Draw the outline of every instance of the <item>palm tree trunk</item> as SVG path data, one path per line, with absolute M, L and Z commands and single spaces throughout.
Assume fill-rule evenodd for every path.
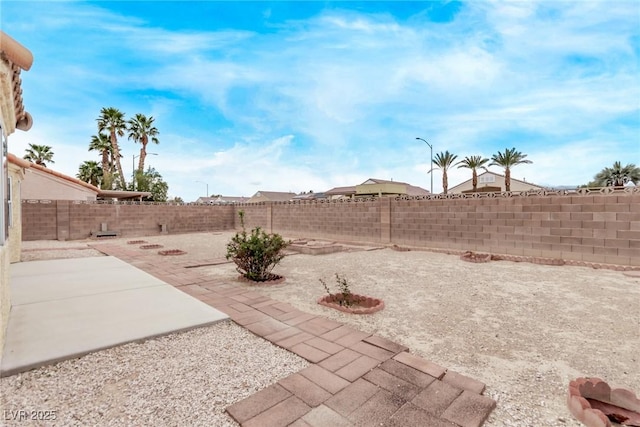
M 140 152 L 138 170 L 142 173 L 144 169 L 144 165 L 146 157 L 146 148 L 147 142 L 146 138 L 143 138 L 141 142 L 142 148 L 141 146 Z
M 472 180 L 473 192 L 475 193 L 477 190 L 477 186 L 478 180 L 477 173 L 475 169 L 473 169 L 472 172 Z
M 446 196 L 448 189 L 448 179 L 447 172 L 445 171 L 443 171 L 443 179 L 442 177 L 443 183 L 443 194 L 445 194 Z
M 107 150 L 103 150 L 102 153 L 102 180 L 101 185 L 102 189 L 106 189 L 107 183 L 111 180 L 107 178 L 110 174 L 109 159 L 109 151 Z
M 509 192 L 510 190 L 510 179 L 511 181 L 510 174 L 510 168 L 507 167 L 505 170 L 505 188 L 506 192 Z
M 126 189 L 126 182 L 121 163 L 120 158 L 120 154 L 116 136 L 114 131 L 111 134 L 111 141 L 113 149 L 113 153 L 114 161 L 116 162 L 116 166 L 121 179 L 122 189 Z

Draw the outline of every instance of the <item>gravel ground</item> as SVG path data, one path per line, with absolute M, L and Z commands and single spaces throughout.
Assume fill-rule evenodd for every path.
M 492 426 L 581 426 L 566 410 L 565 397 L 569 381 L 580 376 L 599 376 L 614 386 L 628 388 L 640 393 L 640 310 L 640 279 L 625 276 L 620 272 L 568 266 L 547 266 L 503 261 L 478 264 L 463 262 L 456 256 L 419 251 L 399 252 L 387 249 L 318 255 L 290 255 L 273 271 L 288 278 L 282 285 L 259 288 L 260 292 L 305 311 L 322 315 L 372 333 L 376 333 L 408 346 L 412 352 L 441 365 L 485 382 L 487 386 L 486 394 L 497 400 L 499 404 L 485 425 Z M 382 312 L 365 316 L 349 315 L 315 304 L 324 291 L 318 279 L 323 278 L 331 287 L 336 272 L 346 276 L 354 292 L 384 298 L 386 306 Z M 144 237 L 149 243 L 163 244 L 166 249 L 186 249 L 189 253 L 176 259 L 197 262 L 222 258 L 232 233 L 201 233 L 179 235 Z M 237 275 L 233 263 L 196 268 L 200 272 L 223 281 L 236 283 Z M 25 242 L 37 249 L 50 247 L 53 257 L 59 242 Z M 77 384 L 94 381 L 81 375 L 74 377 Z M 125 245 L 128 239 L 110 239 L 108 243 Z M 144 350 L 132 360 L 146 359 Z M 228 351 L 236 354 L 234 341 Z M 86 247 L 87 242 L 73 242 Z
M 279 348 L 256 336 L 231 321 L 224 321 L 214 325 L 138 343 L 131 343 L 31 371 L 0 379 L 2 399 L 3 418 L 0 424 L 9 426 L 50 425 L 79 426 L 97 425 L 104 426 L 238 426 L 224 411 L 226 407 L 307 366 L 307 362 L 294 354 Z M 19 411 L 55 411 L 55 421 L 12 421 L 8 419 Z

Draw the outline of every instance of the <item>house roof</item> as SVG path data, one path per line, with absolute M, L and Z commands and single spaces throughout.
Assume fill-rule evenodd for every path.
M 0 58 L 7 61 L 11 64 L 11 81 L 13 89 L 13 101 L 15 113 L 15 127 L 21 130 L 26 131 L 31 128 L 33 121 L 31 115 L 25 111 L 23 103 L 20 74 L 21 70 L 29 71 L 33 62 L 33 56 L 31 52 L 15 40 L 0 30 Z
M 23 168 L 27 168 L 31 167 L 32 163 L 15 155 L 11 153 L 7 153 L 7 158 L 9 162 Z
M 30 168 L 56 177 L 77 185 L 81 186 L 91 191 L 95 192 L 98 197 L 122 200 L 133 199 L 144 197 L 149 197 L 152 193 L 148 192 L 115 190 L 103 190 L 79 179 L 69 176 L 46 167 L 21 159 L 14 155 L 9 153 L 9 161 L 26 168 Z
M 341 195 L 352 195 L 356 193 L 356 186 L 348 186 L 344 187 L 335 187 L 329 190 L 324 192 L 324 194 L 328 196 Z
M 267 198 L 271 201 L 288 201 L 292 199 L 297 194 L 290 192 L 279 192 L 263 191 L 259 191 L 252 197 L 258 197 L 263 196 Z
M 518 182 L 532 187 L 536 187 L 541 189 L 545 189 L 546 188 L 532 183 L 521 180 L 516 179 L 512 177 L 510 182 Z M 453 191 L 459 187 L 471 182 L 472 181 L 471 177 L 470 179 L 464 181 L 448 189 L 449 192 Z M 505 176 L 501 174 L 494 172 L 490 171 L 486 171 L 478 175 L 478 179 L 480 177 L 488 174 L 500 177 L 505 178 Z
M 144 197 L 149 197 L 153 194 L 150 192 L 134 191 L 112 190 L 106 190 L 98 189 L 98 196 L 104 198 L 109 198 L 113 199 L 122 200 L 136 199 Z
M 431 193 L 427 190 L 417 186 L 414 186 L 405 182 L 379 179 L 373 178 L 369 178 L 360 185 L 389 184 L 395 184 L 404 185 L 406 189 L 406 194 L 410 196 L 418 196 L 427 195 Z M 336 187 L 329 190 L 323 193 L 328 196 L 343 195 L 352 195 L 356 194 L 356 186 L 350 186 L 346 187 Z

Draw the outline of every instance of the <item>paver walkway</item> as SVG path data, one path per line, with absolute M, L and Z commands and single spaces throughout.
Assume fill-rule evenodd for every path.
M 192 269 L 183 268 L 186 264 L 162 259 L 138 249 L 106 243 L 93 245 L 96 250 L 124 260 L 229 315 L 231 319 L 259 336 L 304 358 L 313 364 L 297 373 L 293 374 L 227 408 L 227 412 L 244 427 L 287 426 L 300 427 L 383 426 L 480 427 L 497 404 L 494 400 L 482 395 L 485 384 L 410 354 L 407 348 L 382 337 L 365 333 L 329 319 L 300 311 L 290 305 L 267 297 L 244 286 L 214 281 Z

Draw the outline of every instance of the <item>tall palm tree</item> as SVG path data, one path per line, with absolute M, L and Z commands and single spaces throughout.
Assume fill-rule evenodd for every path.
M 635 186 L 640 182 L 640 167 L 630 163 L 623 167 L 619 161 L 615 161 L 612 168 L 606 167 L 595 176 L 593 185 L 602 187 L 606 186 L 621 187 L 632 181 Z
M 493 155 L 491 159 L 492 161 L 488 166 L 499 166 L 504 168 L 505 182 L 505 189 L 508 193 L 510 191 L 511 171 L 511 167 L 521 164 L 530 164 L 533 162 L 525 158 L 528 156 L 518 151 L 516 151 L 515 147 L 510 149 L 505 149 L 504 153 L 500 152 Z
M 112 150 L 112 154 L 121 182 L 121 187 L 126 189 L 126 182 L 120 159 L 121 157 L 117 137 L 125 136 L 126 124 L 124 117 L 124 113 L 117 109 L 112 107 L 105 107 L 101 109 L 100 116 L 97 120 L 99 132 L 107 131 L 109 133 Z
M 79 170 L 76 177 L 81 180 L 97 187 L 100 183 L 103 177 L 103 171 L 101 166 L 95 161 L 85 161 L 80 165 Z
M 447 151 L 436 154 L 435 158 L 433 161 L 434 164 L 442 170 L 443 174 L 442 178 L 443 188 L 443 194 L 447 195 L 448 187 L 448 180 L 447 171 L 454 163 L 458 156 L 453 154 Z
M 140 150 L 138 170 L 141 173 L 144 169 L 144 164 L 147 153 L 145 148 L 150 141 L 156 144 L 160 144 L 157 136 L 159 133 L 156 127 L 153 125 L 154 119 L 151 115 L 148 119 L 144 114 L 136 114 L 134 118 L 128 121 L 128 127 L 129 133 L 128 138 L 142 145 Z
M 112 182 L 110 178 L 112 171 L 113 159 L 111 158 L 112 152 L 112 147 L 109 136 L 99 132 L 98 135 L 94 135 L 91 137 L 91 141 L 89 145 L 89 151 L 98 151 L 102 157 L 102 167 L 101 165 L 102 175 L 101 183 L 103 189 L 111 189 L 104 187 Z
M 26 149 L 26 153 L 23 158 L 27 160 L 42 166 L 45 167 L 47 162 L 51 163 L 55 163 L 52 159 L 54 154 L 51 146 L 43 145 L 29 144 L 29 148 Z
M 477 173 L 477 168 L 482 168 L 487 169 L 483 166 L 490 160 L 481 156 L 468 156 L 461 160 L 458 164 L 458 168 L 466 168 L 471 169 L 472 173 L 472 180 L 473 192 L 477 191 L 478 178 Z

